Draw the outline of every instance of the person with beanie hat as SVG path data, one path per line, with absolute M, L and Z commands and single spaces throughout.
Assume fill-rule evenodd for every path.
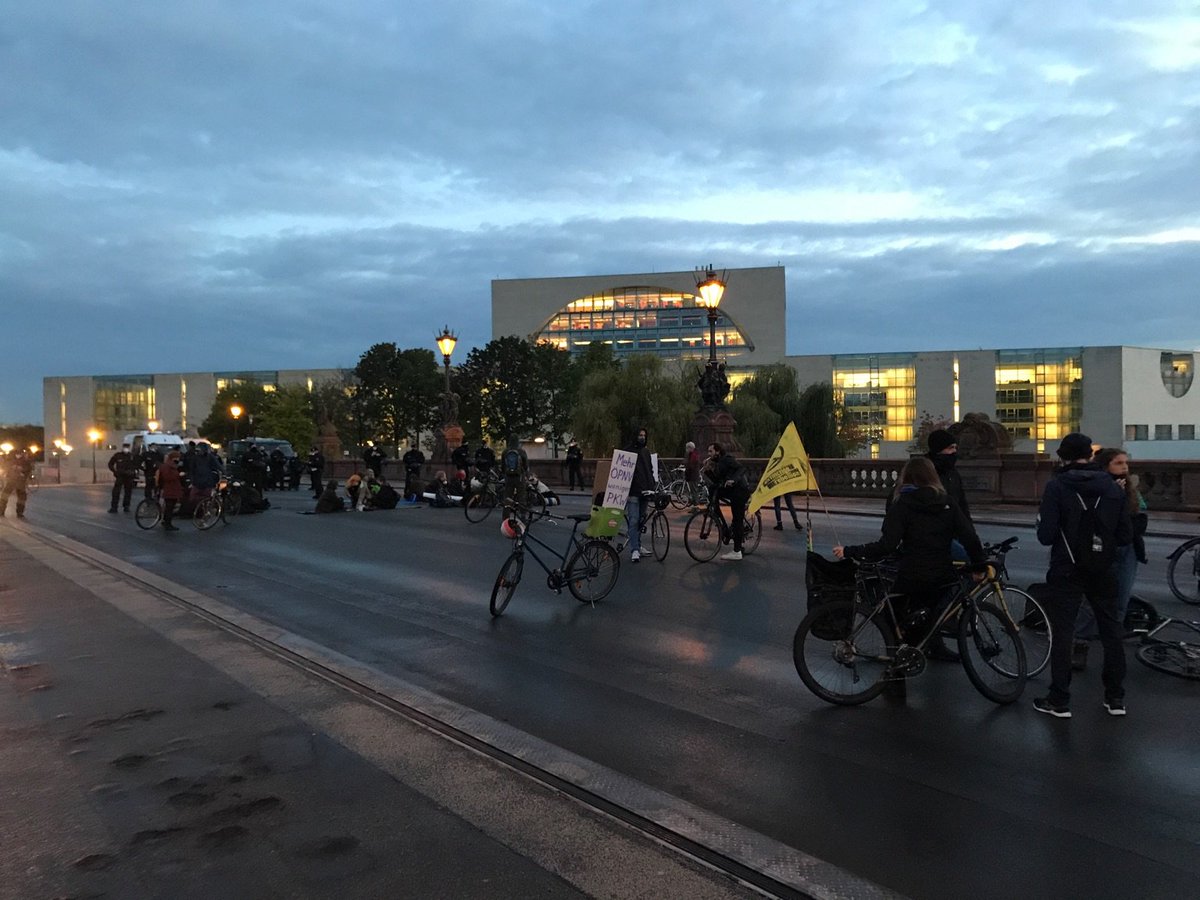
M 1133 530 L 1125 493 L 1108 473 L 1092 462 L 1093 448 L 1091 438 L 1075 431 L 1062 438 L 1056 453 L 1064 463 L 1047 485 L 1040 503 L 1037 530 L 1038 542 L 1051 548 L 1045 608 L 1050 621 L 1052 644 L 1050 664 L 1051 684 L 1048 694 L 1033 701 L 1037 711 L 1060 718 L 1071 718 L 1070 693 L 1073 637 L 1079 609 L 1085 597 L 1094 612 L 1103 649 L 1102 681 L 1104 688 L 1104 707 L 1110 716 L 1125 716 L 1123 683 L 1126 669 L 1123 645 L 1124 627 L 1117 614 L 1118 585 L 1115 561 L 1097 570 L 1095 552 L 1088 565 L 1084 547 L 1117 548 L 1132 543 Z
M 927 440 L 929 450 L 926 455 L 932 461 L 948 497 L 957 505 L 970 522 L 971 517 L 964 486 L 960 474 L 956 471 L 957 453 L 957 437 L 947 429 L 937 429 L 930 433 Z

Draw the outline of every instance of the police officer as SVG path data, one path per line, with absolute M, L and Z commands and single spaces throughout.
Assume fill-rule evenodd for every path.
M 325 457 L 315 445 L 310 448 L 310 452 L 308 456 L 308 469 L 310 474 L 312 491 L 314 499 L 320 499 L 323 488 L 323 473 L 325 465 Z
M 3 460 L 4 474 L 4 484 L 0 496 L 0 517 L 5 516 L 10 496 L 15 492 L 17 496 L 16 513 L 17 518 L 23 518 L 27 500 L 27 484 L 33 473 L 33 459 L 26 449 L 22 448 L 15 451 Z
M 156 443 L 143 448 L 138 461 L 139 467 L 143 474 L 145 480 L 144 489 L 144 495 L 148 499 L 153 496 L 155 485 L 155 475 L 164 458 Z
M 466 440 L 451 452 L 451 460 L 455 469 L 459 471 L 469 472 L 471 464 L 471 455 L 468 444 Z
M 496 459 L 494 451 L 489 447 L 485 441 L 475 453 L 475 467 L 482 477 L 490 473 L 495 464 Z
M 137 480 L 138 464 L 131 452 L 129 443 L 123 443 L 121 449 L 112 455 L 108 463 L 108 468 L 114 477 L 109 513 L 117 513 L 119 500 L 124 511 L 129 513 L 132 492 Z
M 364 462 L 369 470 L 378 478 L 381 476 L 383 464 L 387 457 L 385 453 L 378 447 L 372 444 L 368 446 L 363 455 Z M 422 463 L 425 461 L 422 455 Z
M 267 458 L 265 454 L 257 444 L 251 441 L 242 456 L 241 461 L 246 481 L 261 495 L 265 489 Z
M 286 467 L 286 458 L 281 450 L 277 447 L 271 451 L 268 464 L 269 474 L 269 487 L 273 489 L 283 490 L 284 486 Z
M 573 438 L 569 443 L 566 452 L 566 463 L 568 471 L 569 488 L 574 490 L 577 482 L 580 490 L 584 487 L 581 471 L 581 467 L 583 459 L 583 450 Z
M 415 499 L 422 467 L 426 460 L 425 455 L 415 444 L 401 457 L 405 468 L 405 499 Z

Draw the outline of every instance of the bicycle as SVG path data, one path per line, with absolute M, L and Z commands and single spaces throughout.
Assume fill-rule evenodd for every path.
M 666 489 L 670 496 L 670 503 L 673 508 L 678 509 L 692 508 L 707 505 L 709 498 L 707 486 L 702 481 L 688 482 L 685 477 L 685 466 L 678 466 L 671 470 L 672 480 Z
M 464 513 L 467 520 L 473 523 L 478 523 L 485 520 L 500 501 L 500 489 L 503 482 L 501 477 L 495 473 L 489 471 L 480 474 L 480 487 L 472 492 L 470 496 L 464 500 Z
M 995 568 L 989 565 L 985 579 L 968 587 L 960 581 L 954 588 L 954 594 L 925 636 L 914 645 L 906 643 L 891 602 L 891 573 L 879 564 L 858 563 L 855 572 L 855 595 L 853 600 L 835 600 L 812 609 L 799 624 L 793 643 L 793 661 L 803 683 L 819 698 L 838 705 L 858 705 L 879 696 L 888 682 L 922 673 L 926 663 L 925 649 L 957 615 L 957 639 L 961 663 L 972 685 L 986 698 L 998 704 L 1009 704 L 1021 697 L 1027 677 L 1025 647 L 1008 613 L 982 598 L 998 584 Z
M 1168 556 L 1168 566 L 1167 573 L 1169 586 L 1175 597 L 1190 605 L 1200 605 L 1200 536 L 1185 541 Z
M 155 491 L 153 496 L 144 498 L 137 505 L 134 516 L 136 524 L 144 530 L 150 530 L 157 526 L 163 518 L 164 510 L 159 491 Z
M 644 491 L 643 495 L 651 500 L 645 516 L 641 517 L 637 525 L 640 533 L 644 535 L 649 529 L 651 550 L 656 561 L 663 562 L 668 554 L 671 538 L 669 522 L 664 511 L 670 501 L 670 497 L 664 490 Z M 616 552 L 620 555 L 628 544 L 629 534 L 626 530 L 620 532 L 614 541 Z
M 197 502 L 193 512 L 193 524 L 200 530 L 209 530 L 219 521 L 228 524 L 230 518 L 237 516 L 241 512 L 242 493 L 241 495 L 242 482 L 222 477 L 213 492 Z
M 526 550 L 547 574 L 547 587 L 560 595 L 564 584 L 579 602 L 593 604 L 607 596 L 615 585 L 619 572 L 620 562 L 618 554 L 608 542 L 597 538 L 581 538 L 578 534 L 580 524 L 589 521 L 590 514 L 562 516 L 547 514 L 541 519 L 572 520 L 574 524 L 568 543 L 561 554 L 531 532 L 532 522 L 526 523 L 517 518 L 512 551 L 502 566 L 493 586 L 489 606 L 492 617 L 499 617 L 507 607 L 522 577 Z M 562 567 L 549 568 L 531 543 L 540 547 L 558 560 Z
M 1027 663 L 1027 675 L 1030 679 L 1041 673 L 1049 663 L 1053 638 L 1047 615 L 1044 608 L 1037 599 L 1025 591 L 1008 585 L 1006 557 L 1019 541 L 1014 535 L 998 544 L 983 544 L 985 558 L 995 569 L 995 577 L 990 583 L 989 590 L 980 597 L 980 601 L 988 601 L 1002 610 L 1008 615 L 1020 634 L 1025 648 Z
M 1200 622 L 1182 620 L 1168 617 L 1158 623 L 1142 636 L 1142 644 L 1136 652 L 1137 659 L 1151 668 L 1174 676 L 1192 680 L 1200 680 L 1200 644 L 1183 641 L 1170 641 L 1157 637 L 1158 632 L 1169 626 L 1187 628 L 1200 635 Z
M 684 541 L 687 552 L 696 562 L 707 562 L 714 558 L 722 545 L 727 544 L 732 540 L 732 529 L 721 512 L 718 503 L 711 503 L 691 515 L 684 528 Z M 753 515 L 745 514 L 743 522 L 743 553 L 749 555 L 756 550 L 761 539 L 762 524 L 761 513 L 757 511 Z

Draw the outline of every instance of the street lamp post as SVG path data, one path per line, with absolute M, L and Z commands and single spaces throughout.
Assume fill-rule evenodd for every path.
M 98 443 L 103 435 L 97 429 L 93 428 L 87 432 L 87 436 L 91 444 L 92 452 L 92 483 L 96 485 L 97 481 L 96 451 Z
M 230 406 L 229 409 L 230 414 L 234 421 L 234 440 L 238 440 L 238 431 L 239 419 L 243 412 L 243 408 L 239 405 L 235 403 Z
M 733 436 L 734 419 L 725 407 L 724 401 L 729 392 L 729 385 L 723 362 L 719 363 L 716 354 L 716 325 L 719 318 L 718 308 L 727 287 L 727 270 L 722 270 L 719 275 L 710 264 L 705 269 L 696 268 L 697 297 L 696 304 L 706 309 L 709 328 L 709 354 L 706 366 L 697 383 L 701 396 L 701 405 L 693 420 L 693 436 L 704 445 L 719 443 L 728 450 L 738 449 Z
M 446 325 L 440 334 L 436 336 L 436 344 L 443 357 L 444 371 L 444 389 L 441 406 L 441 424 L 436 438 L 435 457 L 441 462 L 450 462 L 451 452 L 462 444 L 463 431 L 457 422 L 458 398 L 451 389 L 450 372 L 451 355 L 457 343 L 457 337 Z

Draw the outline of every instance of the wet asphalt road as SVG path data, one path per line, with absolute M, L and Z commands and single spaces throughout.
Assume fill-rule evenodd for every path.
M 509 549 L 496 518 L 471 526 L 458 510 L 415 509 L 325 517 L 299 515 L 312 504 L 307 494 L 272 495 L 276 509 L 208 532 L 141 532 L 127 515 L 106 515 L 107 491 L 88 487 L 45 487 L 31 501 L 29 520 L 213 596 L 382 670 L 398 675 L 741 824 L 914 897 L 1187 896 L 1200 872 L 1195 712 L 1200 686 L 1149 671 L 1129 653 L 1128 717 L 1114 720 L 1103 713 L 1097 666 L 1076 681 L 1070 722 L 1041 717 L 1028 703 L 1045 688 L 1045 674 L 1032 682 L 1020 704 L 1001 708 L 978 696 L 957 665 L 937 664 L 909 684 L 906 703 L 879 699 L 857 710 L 830 707 L 806 692 L 791 663 L 791 639 L 805 607 L 803 536 L 793 529 L 766 533 L 758 553 L 741 563 L 695 564 L 682 549 L 682 518 L 675 518 L 671 553 L 665 563 L 624 561 L 614 594 L 594 609 L 549 591 L 532 560 L 504 618 L 493 620 L 486 610 L 492 582 Z M 1136 591 L 1170 614 L 1200 613 L 1168 599 L 1162 558 L 1178 541 L 1154 539 Z M 982 526 L 985 540 L 1019 534 L 1022 549 L 1010 556 L 1010 574 L 1019 586 L 1040 579 L 1046 558 L 1028 530 Z M 879 532 L 876 518 L 813 516 L 817 547 L 868 540 Z M 553 545 L 565 544 L 567 528 L 541 524 L 536 532 Z

